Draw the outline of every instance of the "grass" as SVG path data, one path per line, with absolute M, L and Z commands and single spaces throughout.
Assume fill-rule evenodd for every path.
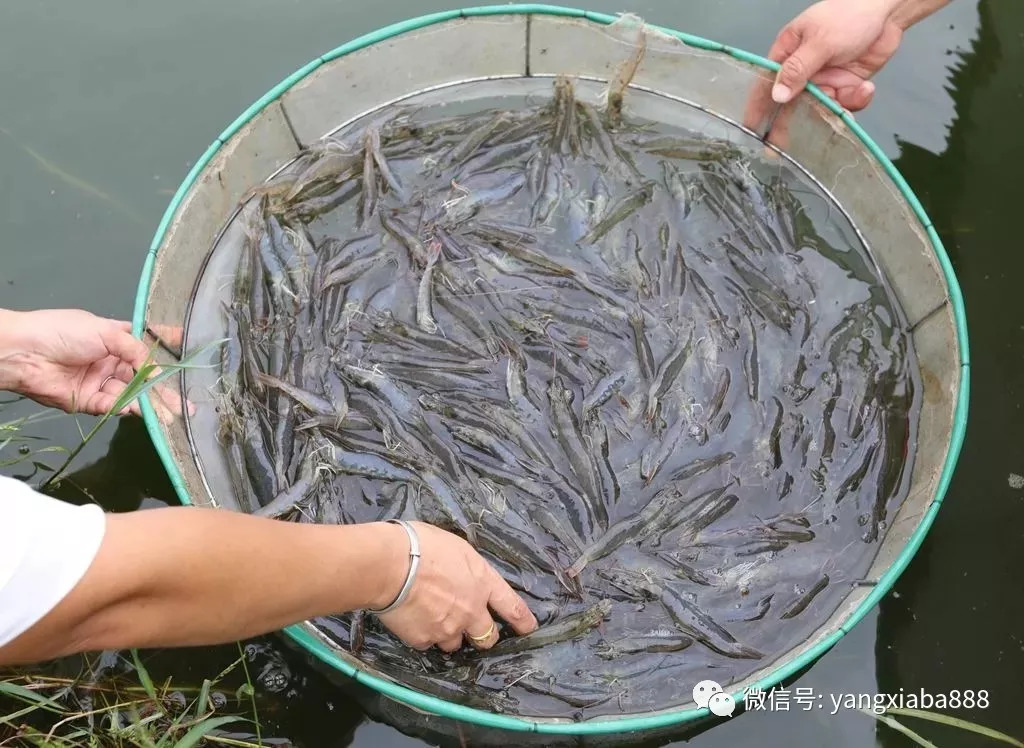
M 240 650 L 239 658 L 213 678 L 205 680 L 198 688 L 172 688 L 171 680 L 158 684 L 154 682 L 137 651 L 130 652 L 133 677 L 121 675 L 105 677 L 98 681 L 90 675 L 91 666 L 74 679 L 13 671 L 0 680 L 0 703 L 12 711 L 0 715 L 0 746 L 37 746 L 49 748 L 109 747 L 174 748 L 221 745 L 258 748 L 263 744 L 257 732 L 256 742 L 220 734 L 228 726 L 247 731 L 246 726 L 257 723 L 255 691 L 249 678 L 244 655 Z M 235 693 L 235 701 L 240 709 L 246 695 L 253 708 L 250 713 L 219 713 L 216 703 L 230 704 L 228 698 L 213 699 L 220 684 L 240 665 L 246 681 Z
M 928 740 L 895 718 L 897 716 L 909 717 L 946 725 L 967 732 L 978 734 L 998 742 L 1020 748 L 1024 748 L 1024 743 L 1006 734 L 970 721 L 927 710 L 900 708 L 890 708 L 881 713 L 866 709 L 858 710 L 910 739 L 913 743 L 924 748 L 937 748 L 936 744 Z

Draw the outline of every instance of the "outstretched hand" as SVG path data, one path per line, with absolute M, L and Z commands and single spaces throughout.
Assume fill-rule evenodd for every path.
M 149 362 L 149 350 L 143 342 L 132 336 L 130 323 L 99 317 L 86 311 L 69 309 L 22 312 L 4 312 L 0 334 L 0 389 L 10 389 L 42 404 L 67 411 L 101 415 L 111 410 L 137 371 Z M 157 386 L 150 390 L 154 407 L 161 419 L 168 420 L 181 413 L 180 399 L 165 388 Z M 139 403 L 136 399 L 120 413 L 140 413 Z
M 517 634 L 526 634 L 537 628 L 537 620 L 524 601 L 493 568 L 468 543 L 457 536 L 426 523 L 412 522 L 420 539 L 421 563 L 409 597 L 393 611 L 380 616 L 381 621 L 408 645 L 423 650 L 435 645 L 448 652 L 456 651 L 466 642 L 479 649 L 488 649 L 498 642 L 499 632 L 494 616 L 506 621 Z M 396 597 L 408 570 L 408 542 L 402 529 L 394 526 L 396 534 L 396 574 L 381 605 L 387 605 Z

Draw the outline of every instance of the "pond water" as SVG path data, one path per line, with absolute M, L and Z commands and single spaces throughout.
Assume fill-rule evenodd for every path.
M 1024 700 L 1024 604 L 1019 573 L 1024 557 L 1024 491 L 1013 477 L 1024 474 L 1024 377 L 1024 308 L 1016 301 L 1024 260 L 1019 252 L 1019 172 L 1024 159 L 1018 124 L 1024 113 L 1024 6 L 1013 0 L 955 0 L 948 8 L 914 28 L 891 64 L 878 76 L 875 103 L 858 118 L 896 164 L 921 199 L 949 252 L 964 291 L 972 343 L 971 423 L 952 488 L 926 541 L 889 596 L 836 647 L 790 685 L 788 710 L 748 711 L 689 740 L 698 746 L 909 745 L 906 739 L 851 710 L 834 711 L 831 699 L 842 694 L 987 690 L 989 708 L 947 712 L 1016 735 L 1024 734 L 1019 704 Z M 192 0 L 159 5 L 107 0 L 81 4 L 39 0 L 0 8 L 0 195 L 0 307 L 81 307 L 109 316 L 129 318 L 144 255 L 163 210 L 189 167 L 223 127 L 277 81 L 315 56 L 353 37 L 398 20 L 445 8 L 423 1 L 332 3 L 325 0 L 228 0 L 215 4 Z M 366 718 L 349 697 L 292 658 L 273 636 L 250 644 L 266 734 L 300 746 L 412 746 L 425 744 Z M 74 481 L 115 512 L 176 501 L 138 419 L 121 419 L 84 449 Z M 779 28 L 805 5 L 797 0 L 766 0 L 752 9 L 748 0 L 693 0 L 685 5 L 662 0 L 629 7 L 646 19 L 763 54 Z M 238 656 L 235 646 L 146 655 L 155 677 L 198 683 Z M 62 416 L 35 425 L 31 432 L 69 447 L 78 442 L 78 425 Z M 991 742 L 918 721 L 912 726 L 942 746 L 990 746 Z M 4 419 L 35 410 L 32 405 L 3 406 Z M 623 8 L 603 0 L 587 7 L 612 14 Z M 67 498 L 81 502 L 81 492 L 67 487 Z M 814 694 L 810 708 L 796 696 Z

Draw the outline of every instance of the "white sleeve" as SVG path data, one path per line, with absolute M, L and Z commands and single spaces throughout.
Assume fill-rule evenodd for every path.
M 105 532 L 105 516 L 101 508 L 95 505 L 75 506 L 40 494 L 22 482 L 0 476 L 0 648 L 30 628 L 60 603 L 83 577 L 97 554 Z

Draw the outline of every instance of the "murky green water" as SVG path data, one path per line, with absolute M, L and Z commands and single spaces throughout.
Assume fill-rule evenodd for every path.
M 1019 249 L 1019 177 L 1024 157 L 1019 131 L 1024 112 L 1024 6 L 1015 0 L 955 0 L 950 7 L 912 30 L 897 57 L 879 77 L 876 101 L 859 119 L 894 160 L 925 205 L 948 248 L 965 293 L 972 343 L 971 425 L 952 488 L 927 540 L 891 594 L 830 653 L 790 686 L 789 711 L 750 711 L 691 739 L 697 746 L 909 745 L 862 714 L 832 708 L 832 695 L 987 689 L 990 707 L 950 712 L 1020 736 L 1024 731 L 1019 705 L 1024 702 L 1024 606 L 1019 571 L 1024 561 L 1024 489 L 1011 489 L 1007 476 L 1024 473 L 1024 312 L 1018 300 L 1024 261 Z M 143 4 L 117 0 L 76 3 L 20 0 L 0 6 L 0 305 L 13 308 L 77 306 L 110 316 L 129 317 L 144 253 L 169 198 L 193 161 L 224 126 L 274 83 L 321 52 L 387 23 L 448 7 L 410 0 L 388 4 L 269 0 Z M 304 746 L 422 746 L 387 726 L 367 721 L 347 696 L 287 656 L 273 638 L 262 641 L 252 663 L 260 681 L 268 733 Z M 125 419 L 85 449 L 75 481 L 114 511 L 175 500 L 140 422 Z M 805 4 L 794 0 L 733 0 L 665 1 L 629 7 L 649 20 L 759 52 L 765 52 L 778 28 Z M 199 682 L 238 656 L 234 646 L 155 655 L 149 660 L 155 675 Z M 34 432 L 63 444 L 76 444 L 78 430 L 72 418 L 58 418 L 36 426 Z M 945 728 L 913 724 L 941 746 L 991 745 Z M 624 9 L 604 0 L 588 7 L 612 13 Z M 797 688 L 816 697 L 809 708 L 796 700 Z M 81 501 L 81 494 L 67 486 L 68 498 Z M 27 411 L 6 406 L 5 416 Z

